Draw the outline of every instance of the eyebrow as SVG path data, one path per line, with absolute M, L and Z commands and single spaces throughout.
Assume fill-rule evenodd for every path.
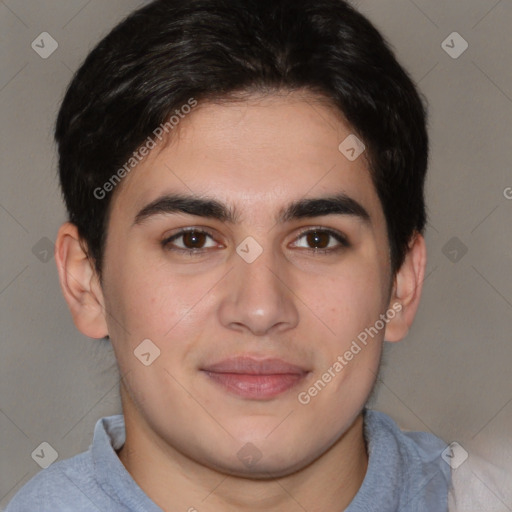
M 136 214 L 134 224 L 140 224 L 147 219 L 154 216 L 180 213 L 214 219 L 224 222 L 235 224 L 239 221 L 239 213 L 236 209 L 213 198 L 179 194 L 167 194 L 156 199 L 144 207 Z M 276 221 L 282 223 L 305 218 L 311 218 L 329 215 L 344 215 L 356 217 L 365 223 L 371 224 L 370 215 L 360 203 L 343 193 L 337 195 L 317 198 L 300 199 L 279 210 Z

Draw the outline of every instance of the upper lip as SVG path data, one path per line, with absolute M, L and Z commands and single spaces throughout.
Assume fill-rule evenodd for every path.
M 242 374 L 263 375 L 290 374 L 304 374 L 309 371 L 304 368 L 280 359 L 274 358 L 257 359 L 253 357 L 242 356 L 227 359 L 205 366 L 202 370 L 213 373 L 223 373 Z

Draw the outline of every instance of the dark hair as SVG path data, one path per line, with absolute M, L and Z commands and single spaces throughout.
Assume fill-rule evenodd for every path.
M 196 101 L 219 100 L 250 92 L 270 93 L 300 90 L 310 91 L 326 99 L 338 109 L 365 145 L 370 172 L 386 218 L 392 270 L 396 272 L 402 264 L 412 236 L 424 230 L 426 219 L 423 190 L 428 158 L 428 140 L 425 108 L 413 82 L 396 60 L 388 44 L 369 21 L 343 0 L 157 0 L 136 11 L 118 25 L 94 48 L 75 75 L 66 93 L 56 123 L 55 135 L 59 151 L 60 181 L 70 221 L 75 224 L 100 277 L 112 193 L 99 200 L 94 191 L 103 186 L 155 130 L 193 97 Z

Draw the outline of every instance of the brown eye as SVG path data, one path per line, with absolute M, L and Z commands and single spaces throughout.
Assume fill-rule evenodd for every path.
M 313 231 L 306 234 L 306 240 L 309 245 L 313 248 L 317 248 L 322 249 L 328 247 L 330 241 L 331 235 L 325 232 Z
M 201 253 L 208 249 L 216 246 L 215 242 L 211 234 L 205 231 L 198 229 L 189 229 L 187 230 L 183 230 L 162 241 L 162 246 L 168 250 L 190 254 Z
M 202 232 L 189 231 L 182 235 L 183 243 L 184 246 L 189 249 L 198 249 L 202 248 L 206 240 L 206 234 Z
M 317 228 L 302 232 L 295 242 L 295 246 L 308 250 L 314 253 L 329 253 L 350 247 L 350 245 L 346 237 L 342 234 L 335 231 Z M 302 244 L 297 242 L 303 240 Z

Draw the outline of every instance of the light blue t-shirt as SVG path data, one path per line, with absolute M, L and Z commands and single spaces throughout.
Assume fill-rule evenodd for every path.
M 7 506 L 6 512 L 163 512 L 142 490 L 125 468 L 116 453 L 125 443 L 125 428 L 123 415 L 115 415 L 102 418 L 96 422 L 92 444 L 87 451 L 68 459 L 56 462 L 36 475 L 20 489 Z M 369 456 L 368 467 L 362 486 L 345 512 L 446 512 L 448 508 L 448 493 L 451 479 L 449 465 L 440 457 L 447 444 L 431 434 L 422 432 L 403 432 L 389 416 L 378 411 L 365 410 L 364 431 Z

